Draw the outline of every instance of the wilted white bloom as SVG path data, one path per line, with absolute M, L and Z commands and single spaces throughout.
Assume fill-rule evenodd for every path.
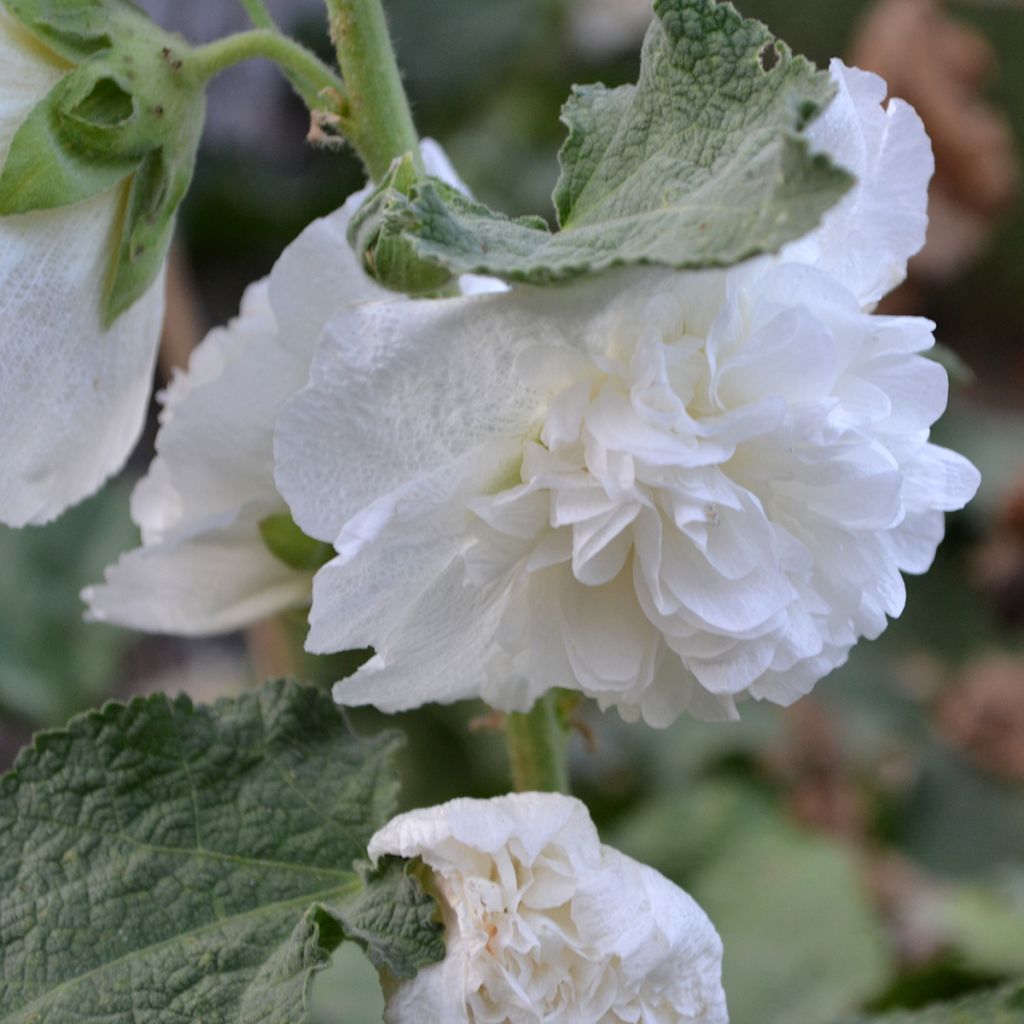
M 657 872 L 600 843 L 584 804 L 557 794 L 526 793 L 485 800 L 462 799 L 397 817 L 374 836 L 368 850 L 374 860 L 386 854 L 421 858 L 429 868 L 448 932 L 445 960 L 421 970 L 413 980 L 400 982 L 387 994 L 386 1024 L 686 1024 L 726 1024 L 728 1019 L 721 981 L 722 943 L 712 924 L 693 899 Z
M 335 691 L 338 701 L 394 709 L 479 695 L 499 708 L 523 710 L 549 686 L 573 687 L 633 718 L 664 726 L 684 711 L 708 718 L 735 716 L 738 695 L 789 703 L 844 660 L 858 637 L 876 637 L 904 605 L 903 572 L 925 572 L 943 533 L 943 511 L 960 508 L 974 494 L 979 476 L 969 462 L 927 440 L 948 399 L 946 371 L 920 354 L 933 344 L 931 322 L 871 314 L 877 299 L 897 282 L 924 239 L 926 190 L 933 164 L 929 144 L 917 115 L 899 100 L 883 108 L 884 82 L 836 62 L 831 70 L 839 95 L 811 131 L 813 141 L 856 174 L 860 182 L 813 233 L 774 256 L 722 271 L 689 273 L 634 268 L 561 288 L 518 288 L 505 295 L 355 308 L 330 322 L 318 347 L 309 385 L 282 413 L 277 440 L 277 480 L 300 526 L 339 552 L 316 576 L 308 647 L 318 652 L 373 646 L 377 656 Z
M 163 277 L 108 329 L 103 322 L 103 296 L 128 186 L 125 182 L 92 199 L 66 208 L 0 218 L 0 522 L 16 526 L 49 521 L 70 505 L 95 491 L 107 476 L 119 468 L 134 445 L 144 420 L 163 312 Z M 0 5 L 0 168 L 5 162 L 14 136 L 24 119 L 68 70 L 67 64 L 37 41 Z
M 368 194 L 363 189 L 332 214 L 313 223 L 284 251 L 268 278 L 247 290 L 238 319 L 211 332 L 192 354 L 187 373 L 177 375 L 164 394 L 156 459 L 132 496 L 132 516 L 141 529 L 143 546 L 126 554 L 106 572 L 106 583 L 83 592 L 91 618 L 149 631 L 193 635 L 224 632 L 310 600 L 310 573 L 291 568 L 272 554 L 262 540 L 260 522 L 288 510 L 275 485 L 273 471 L 273 431 L 279 411 L 307 382 L 314 346 L 326 322 L 339 311 L 365 302 L 402 303 L 405 298 L 379 287 L 363 272 L 345 238 L 350 218 Z M 429 139 L 422 144 L 425 162 L 432 173 L 459 184 L 442 150 Z M 482 287 L 468 281 L 467 291 Z

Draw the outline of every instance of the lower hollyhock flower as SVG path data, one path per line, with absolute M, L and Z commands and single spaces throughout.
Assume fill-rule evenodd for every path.
M 691 897 L 657 872 L 600 843 L 584 804 L 557 794 L 526 793 L 485 800 L 462 799 L 397 817 L 374 836 L 368 849 L 374 860 L 385 854 L 421 858 L 430 870 L 447 926 L 447 957 L 387 992 L 386 1024 L 642 1024 L 726 1024 L 728 1019 L 721 981 L 722 944 L 712 924 Z
M 119 469 L 136 442 L 144 421 L 163 313 L 163 278 L 109 328 L 104 327 L 103 296 L 128 184 L 124 183 L 90 200 L 69 207 L 0 218 L 0 522 L 15 526 L 44 523 L 97 489 L 110 474 Z M 0 5 L 0 168 L 4 164 L 17 128 L 68 70 L 66 63 L 32 36 Z
M 197 635 L 225 632 L 310 600 L 311 575 L 281 562 L 264 544 L 259 527 L 264 518 L 288 512 L 273 477 L 273 431 L 280 408 L 306 384 L 314 346 L 325 324 L 337 311 L 369 302 L 400 303 L 405 299 L 376 285 L 362 270 L 345 238 L 349 222 L 368 192 L 352 195 L 342 208 L 310 225 L 283 253 L 267 279 L 252 286 L 243 299 L 240 315 L 225 328 L 214 329 L 192 354 L 187 373 L 177 375 L 162 397 L 161 427 L 156 440 L 157 456 L 132 496 L 132 516 L 141 529 L 143 544 L 106 571 L 106 583 L 83 591 L 90 618 L 154 632 Z M 460 185 L 444 153 L 429 139 L 423 143 L 424 160 L 433 173 Z M 495 283 L 466 279 L 467 292 L 494 287 Z
M 773 256 L 721 271 L 625 270 L 557 289 L 519 288 L 499 296 L 359 307 L 331 320 L 317 349 L 309 387 L 282 412 L 276 445 L 278 483 L 301 527 L 339 552 L 316 576 L 308 647 L 317 653 L 372 645 L 377 656 L 335 690 L 338 701 L 395 710 L 478 695 L 503 710 L 524 710 L 550 686 L 574 688 L 634 719 L 665 726 L 685 710 L 705 718 L 735 717 L 739 695 L 790 703 L 843 661 L 859 637 L 876 637 L 904 606 L 903 574 L 926 571 L 943 533 L 943 511 L 961 508 L 977 489 L 978 473 L 964 458 L 928 442 L 930 428 L 947 404 L 947 377 L 940 365 L 920 355 L 934 343 L 929 321 L 872 315 L 873 303 L 903 276 L 908 257 L 923 243 L 931 152 L 919 120 L 905 104 L 882 105 L 884 82 L 834 63 L 839 96 L 811 132 L 815 142 L 857 173 L 859 184 L 812 234 Z

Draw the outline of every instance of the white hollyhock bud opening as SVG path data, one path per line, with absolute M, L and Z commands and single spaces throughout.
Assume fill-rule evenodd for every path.
M 978 473 L 966 460 L 929 442 L 929 430 L 947 403 L 946 371 L 920 354 L 933 344 L 930 322 L 869 312 L 923 241 L 931 151 L 919 119 L 904 103 L 882 105 L 884 82 L 836 63 L 832 70 L 840 95 L 812 130 L 815 143 L 836 152 L 861 181 L 813 233 L 782 252 L 723 271 L 626 270 L 556 289 L 519 288 L 500 296 L 363 307 L 329 323 L 314 358 L 309 387 L 282 413 L 277 440 L 277 480 L 300 526 L 339 551 L 315 578 L 309 647 L 316 652 L 372 645 L 378 655 L 335 691 L 341 703 L 372 703 L 387 711 L 477 695 L 503 709 L 524 710 L 551 685 L 575 688 L 630 718 L 664 726 L 685 710 L 702 717 L 732 717 L 741 694 L 789 704 L 840 663 L 860 637 L 876 637 L 904 605 L 903 574 L 926 571 L 943 533 L 943 512 L 962 507 L 977 489 Z
M 97 197 L 70 207 L 0 218 L 0 521 L 15 526 L 45 522 L 96 490 L 111 473 L 119 469 L 135 443 L 144 421 L 163 312 L 162 276 L 137 303 L 108 329 L 104 327 L 103 299 L 127 185 L 119 185 Z M 5 160 L 18 127 L 67 70 L 66 65 L 27 33 L 0 5 L 0 167 Z
M 397 817 L 372 838 L 369 849 L 374 860 L 385 854 L 421 858 L 430 869 L 448 929 L 445 961 L 421 970 L 414 980 L 399 982 L 389 995 L 384 1019 L 390 1024 L 530 1024 L 638 1024 L 726 1024 L 728 1018 L 721 980 L 722 945 L 713 925 L 693 899 L 657 872 L 600 843 L 583 803 L 557 794 L 526 793 L 485 800 L 462 799 Z

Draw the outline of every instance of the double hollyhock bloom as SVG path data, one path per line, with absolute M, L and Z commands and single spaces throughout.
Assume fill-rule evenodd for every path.
M 856 175 L 858 184 L 813 233 L 773 255 L 720 271 L 623 270 L 562 287 L 517 287 L 502 295 L 351 306 L 328 323 L 314 355 L 309 386 L 282 411 L 276 440 L 278 486 L 302 530 L 334 545 L 339 555 L 316 575 L 308 647 L 317 653 L 371 645 L 377 656 L 335 690 L 338 701 L 395 710 L 478 695 L 502 709 L 523 710 L 552 685 L 576 689 L 627 717 L 664 727 L 685 711 L 707 718 L 734 717 L 741 695 L 789 704 L 844 660 L 859 637 L 876 637 L 905 604 L 904 574 L 927 570 L 943 533 L 943 512 L 964 506 L 977 488 L 978 473 L 965 459 L 929 442 L 929 429 L 945 408 L 948 376 L 939 364 L 920 355 L 933 344 L 931 322 L 871 312 L 925 239 L 927 183 L 934 167 L 928 139 L 914 111 L 897 99 L 882 107 L 886 87 L 878 77 L 833 63 L 837 97 L 809 131 L 811 142 Z
M 728 1024 L 722 981 L 722 946 L 718 934 L 700 907 L 684 892 L 654 870 L 602 844 L 583 803 L 557 794 L 527 793 L 486 800 L 463 799 L 398 816 L 373 837 L 368 850 L 373 859 L 388 854 L 422 859 L 442 909 L 448 937 L 445 960 L 420 970 L 413 980 L 397 982 L 387 994 L 386 1024 L 536 1024 L 637 1024 Z
M 393 710 L 477 696 L 502 709 L 523 710 L 552 685 L 576 689 L 629 718 L 666 726 L 684 711 L 706 718 L 733 717 L 743 695 L 789 704 L 840 663 L 860 637 L 876 637 L 904 605 L 903 573 L 925 572 L 943 535 L 943 512 L 961 507 L 977 489 L 978 472 L 963 458 L 929 442 L 929 429 L 947 404 L 947 373 L 923 354 L 934 342 L 929 321 L 872 313 L 923 241 L 932 153 L 919 118 L 874 76 L 833 62 L 837 97 L 809 130 L 811 143 L 857 175 L 857 185 L 815 231 L 781 251 L 728 269 L 691 272 L 636 267 L 561 286 L 416 301 L 384 292 L 367 280 L 342 238 L 350 207 L 305 233 L 271 275 L 268 300 L 253 292 L 239 321 L 201 347 L 188 378 L 171 389 L 155 465 L 134 502 L 146 542 L 89 595 L 94 615 L 147 628 L 192 632 L 229 627 L 307 597 L 308 580 L 259 550 L 258 517 L 286 507 L 304 532 L 337 550 L 315 577 L 308 646 L 314 653 L 373 646 L 377 655 L 335 691 L 338 701 Z
M 163 278 L 110 327 L 104 327 L 103 296 L 128 186 L 126 181 L 91 199 L 69 207 L 0 218 L 0 522 L 15 526 L 46 522 L 93 491 L 123 463 L 136 441 L 144 421 L 163 312 Z M 0 168 L 5 162 L 15 134 L 26 117 L 68 71 L 68 64 L 28 33 L 0 4 Z

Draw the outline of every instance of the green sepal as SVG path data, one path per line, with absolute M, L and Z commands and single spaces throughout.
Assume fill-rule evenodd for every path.
M 83 150 L 74 140 L 64 110 L 72 111 L 88 100 L 88 89 L 82 90 L 90 76 L 80 74 L 84 69 L 78 69 L 62 79 L 32 111 L 16 132 L 0 178 L 0 216 L 17 214 L 69 205 L 90 198 L 107 190 L 132 173 L 139 163 L 137 156 L 111 154 L 102 159 Z
M 104 297 L 104 313 L 107 327 L 146 293 L 162 269 L 171 241 L 176 213 L 190 183 L 205 115 L 204 82 L 189 66 L 189 47 L 178 37 L 167 33 L 125 0 L 6 0 L 9 8 L 38 39 L 62 57 L 79 61 L 31 111 L 16 133 L 0 177 L 0 216 L 60 208 L 86 200 L 126 182 L 124 213 L 120 221 Z
M 287 566 L 298 571 L 315 571 L 332 559 L 336 555 L 332 545 L 311 538 L 300 529 L 288 512 L 269 515 L 259 522 L 259 528 L 261 537 L 266 547 L 274 557 Z
M 644 43 L 639 82 L 612 90 L 601 86 L 577 87 L 562 112 L 570 134 L 559 156 L 563 168 L 553 198 L 561 229 L 553 234 L 536 222 L 513 221 L 434 183 L 411 190 L 394 221 L 418 256 L 455 274 L 478 273 L 535 284 L 546 284 L 625 265 L 650 264 L 680 268 L 728 266 L 761 253 L 772 252 L 810 231 L 853 184 L 853 177 L 810 149 L 804 130 L 833 98 L 832 80 L 780 42 L 759 22 L 743 19 L 731 5 L 710 0 L 655 0 L 655 17 Z M 775 53 L 769 70 L 763 55 L 769 48 Z
M 146 32 L 154 23 L 130 0 L 0 0 L 8 10 L 36 36 L 56 53 L 70 61 L 77 63 L 111 46 L 115 38 L 123 39 L 140 30 Z
M 348 238 L 366 272 L 381 284 L 389 289 L 411 295 L 427 295 L 438 292 L 451 282 L 452 274 L 442 266 L 417 254 L 406 233 L 417 229 L 417 218 L 414 207 L 420 190 L 426 183 L 417 170 L 412 155 L 407 153 L 393 161 L 387 174 L 350 221 Z

